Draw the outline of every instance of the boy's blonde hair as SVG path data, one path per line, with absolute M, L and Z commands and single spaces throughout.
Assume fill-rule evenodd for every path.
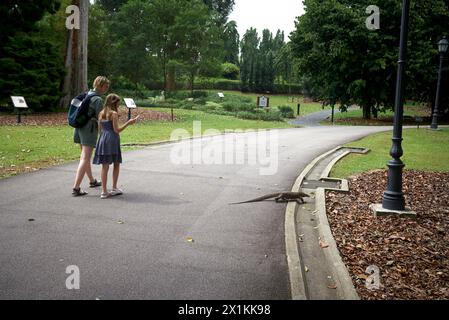
M 107 83 L 109 84 L 111 82 L 104 76 L 97 76 L 93 82 L 93 88 L 94 90 L 102 86 Z
M 111 93 L 106 97 L 104 105 L 102 110 L 99 114 L 99 119 L 97 120 L 111 120 L 112 114 L 113 111 L 118 112 L 118 107 L 120 102 L 120 98 L 118 95 Z

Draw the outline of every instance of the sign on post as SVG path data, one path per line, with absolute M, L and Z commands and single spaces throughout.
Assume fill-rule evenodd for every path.
M 124 98 L 125 103 L 127 107 L 131 109 L 132 108 L 137 108 L 137 107 L 133 99 L 131 98 Z
M 26 103 L 25 98 L 21 96 L 11 96 L 11 98 L 15 108 L 28 108 L 28 107 Z
M 223 99 L 224 98 L 224 94 L 221 92 L 216 93 L 218 94 L 219 98 Z
M 137 107 L 133 99 L 131 98 L 124 98 L 125 103 L 129 111 L 128 114 L 128 120 L 132 119 L 131 118 L 131 109 L 137 108 Z
M 257 98 L 257 103 L 258 107 L 260 107 L 265 108 L 269 106 L 269 98 L 264 96 L 261 96 Z
M 11 96 L 11 98 L 15 108 L 17 108 L 18 114 L 17 123 L 21 123 L 21 117 L 20 110 L 23 109 L 27 109 L 28 107 L 24 97 L 22 96 Z

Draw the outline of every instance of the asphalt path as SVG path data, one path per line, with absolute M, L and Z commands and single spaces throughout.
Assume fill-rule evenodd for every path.
M 249 151 L 255 136 L 258 142 L 265 133 L 234 133 L 149 147 L 124 153 L 119 185 L 124 191 L 123 195 L 104 200 L 100 199 L 100 189 L 89 189 L 87 178 L 82 184 L 90 193 L 83 197 L 72 198 L 71 190 L 77 163 L 72 163 L 0 180 L 0 299 L 291 299 L 284 239 L 284 219 L 285 205 L 271 201 L 234 205 L 228 203 L 250 199 L 271 192 L 289 190 L 302 169 L 316 156 L 336 146 L 392 127 L 321 126 L 270 131 L 271 142 L 279 142 L 269 148 L 269 157 L 256 157 L 256 164 Z M 208 164 L 192 155 L 199 150 L 207 154 L 217 154 L 216 162 L 226 162 L 225 155 L 236 155 L 234 160 L 219 164 Z M 184 164 L 176 163 L 183 150 L 191 150 L 192 161 Z M 67 289 L 66 281 L 70 284 L 79 269 L 79 289 Z M 99 166 L 93 166 L 95 177 L 99 178 Z M 245 149 L 239 149 L 242 143 L 246 144 Z

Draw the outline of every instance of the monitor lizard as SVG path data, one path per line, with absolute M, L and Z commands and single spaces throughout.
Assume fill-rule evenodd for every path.
M 231 204 L 240 204 L 245 203 L 256 202 L 265 200 L 273 198 L 277 202 L 284 202 L 295 201 L 298 203 L 305 203 L 304 199 L 302 198 L 310 196 L 302 192 L 279 192 L 277 193 L 273 193 L 269 194 L 253 199 L 245 201 L 240 202 L 230 203 Z

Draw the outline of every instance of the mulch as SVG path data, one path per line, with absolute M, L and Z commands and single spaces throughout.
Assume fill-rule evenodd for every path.
M 387 170 L 377 170 L 349 178 L 350 193 L 327 192 L 326 199 L 328 219 L 342 258 L 347 267 L 359 296 L 363 299 L 449 299 L 449 173 L 425 172 L 406 169 L 403 174 L 403 189 L 407 206 L 417 213 L 417 218 L 401 218 L 393 216 L 374 217 L 368 206 L 373 203 L 380 203 L 387 184 Z M 366 285 L 367 277 L 373 278 L 365 270 L 372 265 L 378 266 L 380 273 L 380 288 L 369 290 Z
M 22 124 L 17 124 L 17 115 L 5 114 L 0 114 L 0 125 L 28 125 L 35 126 L 39 125 L 48 126 L 67 125 L 67 112 L 58 112 L 60 113 L 37 114 L 21 115 Z M 166 112 L 163 112 L 140 108 L 132 110 L 132 118 L 140 114 L 139 122 L 144 121 L 171 121 L 171 115 L 170 111 Z M 125 122 L 128 118 L 128 109 L 123 107 L 119 109 L 120 122 Z M 176 115 L 173 120 L 177 120 Z

